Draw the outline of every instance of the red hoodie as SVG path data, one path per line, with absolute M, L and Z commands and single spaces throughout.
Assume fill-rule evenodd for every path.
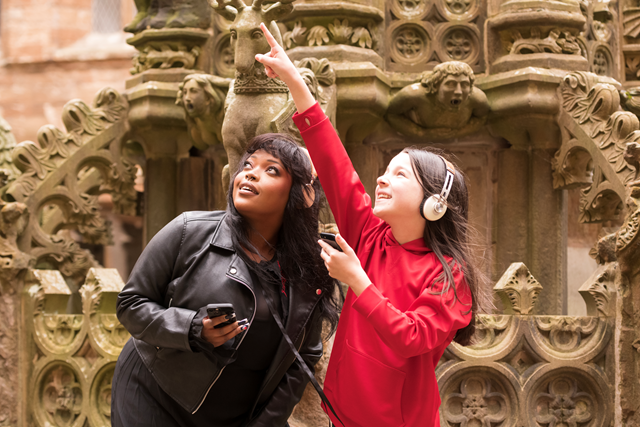
M 419 239 L 400 245 L 395 239 L 387 223 L 373 215 L 371 202 L 341 142 L 329 120 L 317 103 L 302 114 L 296 114 L 293 119 L 300 130 L 311 156 L 341 234 L 356 253 L 372 284 L 358 297 L 349 289 L 338 327 L 324 385 L 325 392 L 345 427 L 397 427 L 440 426 L 438 411 L 440 404 L 435 368 L 444 351 L 460 328 L 467 326 L 471 318 L 471 294 L 461 272 L 453 270 L 458 300 L 452 290 L 442 295 L 435 294 L 442 288 L 442 283 L 434 284 L 434 279 L 442 273 L 442 266 L 433 252 Z M 334 424 L 341 425 L 328 408 L 324 408 Z

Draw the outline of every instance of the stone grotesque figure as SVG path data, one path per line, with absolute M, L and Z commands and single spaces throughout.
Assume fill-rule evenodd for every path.
M 135 0 L 135 4 L 138 12 L 131 23 L 126 26 L 124 30 L 128 32 L 137 33 L 149 28 L 155 29 L 166 28 L 184 28 L 186 27 L 207 29 L 211 23 L 211 16 L 209 7 L 206 0 Z
M 478 130 L 483 126 L 489 110 L 488 100 L 482 90 L 474 86 L 475 77 L 470 66 L 465 63 L 454 61 L 450 61 L 437 65 L 432 72 L 425 73 L 420 81 L 402 89 L 391 99 L 387 112 L 386 119 L 393 128 L 403 134 L 410 136 L 440 138 L 456 137 Z
M 222 125 L 224 117 L 224 105 L 230 82 L 231 80 L 207 74 L 189 74 L 179 86 L 176 104 L 185 107 L 185 118 L 189 133 L 196 148 L 203 150 L 212 145 L 222 143 Z

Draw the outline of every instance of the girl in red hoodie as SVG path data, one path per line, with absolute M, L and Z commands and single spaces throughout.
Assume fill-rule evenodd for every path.
M 349 427 L 366 427 L 439 426 L 439 397 L 435 368 L 445 349 L 453 339 L 467 345 L 474 331 L 479 274 L 471 258 L 467 236 L 468 195 L 462 174 L 438 153 L 417 149 L 406 149 L 391 160 L 384 174 L 377 181 L 374 208 L 336 132 L 284 51 L 263 25 L 262 29 L 271 47 L 269 54 L 255 56 L 272 78 L 280 77 L 288 86 L 298 111 L 294 118 L 309 151 L 341 234 L 336 239 L 342 253 L 321 241 L 322 256 L 331 276 L 349 285 L 325 380 L 325 392 L 339 418 L 324 408 L 334 424 Z

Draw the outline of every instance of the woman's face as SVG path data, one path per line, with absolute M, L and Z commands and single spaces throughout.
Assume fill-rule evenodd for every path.
M 245 162 L 239 174 L 234 178 L 233 193 L 233 201 L 238 212 L 247 219 L 257 219 L 261 220 L 276 219 L 283 216 L 288 199 L 292 183 L 292 177 L 286 170 L 279 159 L 262 150 L 257 150 Z
M 424 196 L 424 192 L 416 177 L 412 167 L 410 158 L 408 154 L 403 152 L 394 157 L 389 164 L 385 173 L 377 179 L 377 186 L 375 192 L 375 205 L 373 211 L 374 214 L 388 223 L 394 223 L 416 217 L 420 217 L 420 205 Z

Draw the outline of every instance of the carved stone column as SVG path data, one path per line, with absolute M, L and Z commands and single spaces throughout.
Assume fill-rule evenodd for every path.
M 545 286 L 540 296 L 540 306 L 545 314 L 563 314 L 566 310 L 566 291 L 564 287 L 566 280 L 566 193 L 562 190 L 554 190 L 551 163 L 556 150 L 560 145 L 560 134 L 556 116 L 559 109 L 557 94 L 558 85 L 565 73 L 561 71 L 529 68 L 479 79 L 477 84 L 486 93 L 493 110 L 488 123 L 493 134 L 504 137 L 512 146 L 499 154 L 497 199 L 494 228 L 496 253 L 493 263 L 493 279 L 497 280 L 507 266 L 514 262 L 524 261 Z
M 212 36 L 210 8 L 205 0 L 167 7 L 163 14 L 154 15 L 144 11 L 127 29 L 136 34 L 127 41 L 138 50 L 131 72 L 135 76 L 126 82 L 128 98 L 131 102 L 130 121 L 132 129 L 130 140 L 139 144 L 143 148 L 146 165 L 142 165 L 145 173 L 144 226 L 143 242 L 147 242 L 166 224 L 185 209 L 208 206 L 210 188 L 206 185 L 207 179 L 193 179 L 187 171 L 191 170 L 189 153 L 192 143 L 187 133 L 184 109 L 175 104 L 179 86 L 186 75 L 211 70 L 212 66 L 209 56 L 210 48 L 208 44 Z M 192 168 L 197 169 L 198 158 Z M 194 201 L 185 205 L 184 200 Z M 164 21 L 160 19 L 160 15 L 166 17 Z
M 179 85 L 187 75 L 194 71 L 177 68 L 165 70 L 149 70 L 127 81 L 128 97 L 131 106 L 129 117 L 132 129 L 130 140 L 137 142 L 143 148 L 146 165 L 143 166 L 145 175 L 145 188 L 144 211 L 145 220 L 143 242 L 147 242 L 165 225 L 180 213 L 178 206 L 178 193 L 186 197 L 192 193 L 192 189 L 183 184 L 178 173 L 178 163 L 183 159 L 188 159 L 192 143 L 187 133 L 183 107 L 175 104 Z
M 26 425 L 28 400 L 26 398 L 26 389 L 24 381 L 26 371 L 29 360 L 24 356 L 24 352 L 28 347 L 29 341 L 25 335 L 21 334 L 23 310 L 21 299 L 24 282 L 24 274 L 33 260 L 31 256 L 19 250 L 15 238 L 23 231 L 28 215 L 26 207 L 23 203 L 11 203 L 3 206 L 0 212 L 0 257 L 2 261 L 0 265 L 0 425 L 17 426 Z

